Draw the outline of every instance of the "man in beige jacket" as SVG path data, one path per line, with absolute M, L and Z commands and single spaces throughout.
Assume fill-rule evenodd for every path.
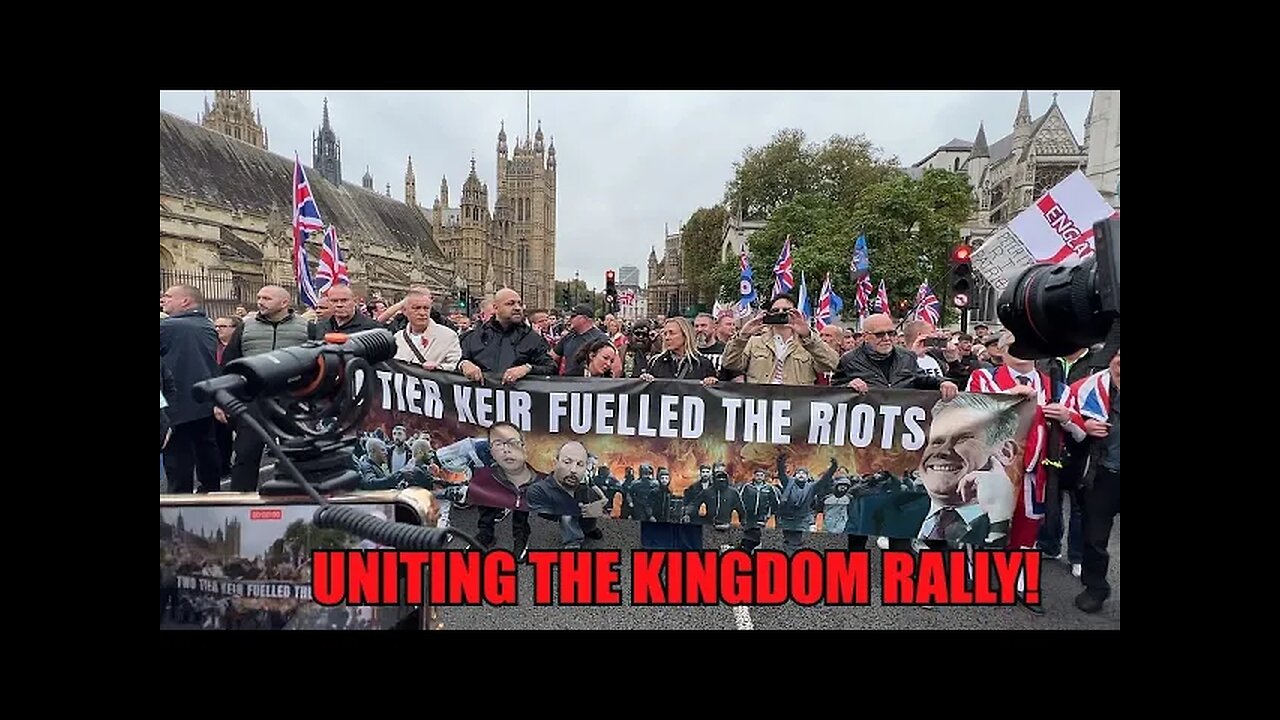
M 727 342 L 722 359 L 722 368 L 745 372 L 745 381 L 753 384 L 814 385 L 820 373 L 833 372 L 840 360 L 839 355 L 812 333 L 807 320 L 796 308 L 796 303 L 790 295 L 782 294 L 774 298 L 770 306 L 771 312 L 788 314 L 788 324 L 765 324 L 763 314 L 755 317 L 745 323 L 741 330 Z

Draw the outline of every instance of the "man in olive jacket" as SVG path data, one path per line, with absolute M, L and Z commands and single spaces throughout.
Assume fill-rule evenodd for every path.
M 289 292 L 280 286 L 268 285 L 260 290 L 257 297 L 258 312 L 245 320 L 232 336 L 223 354 L 224 367 L 234 360 L 303 344 L 308 338 L 308 322 L 293 313 Z M 261 464 L 265 443 L 255 432 L 245 425 L 236 426 L 233 446 L 235 455 L 231 472 L 231 490 L 238 492 L 252 492 L 257 491 Z M 219 408 L 214 412 L 220 422 L 226 422 L 227 418 Z M 256 406 L 251 406 L 251 412 L 256 412 Z

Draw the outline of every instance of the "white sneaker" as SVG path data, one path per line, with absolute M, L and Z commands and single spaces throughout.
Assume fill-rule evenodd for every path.
M 1074 577 L 1079 578 L 1082 576 L 1082 565 L 1079 563 L 1073 563 L 1072 566 L 1072 573 Z
M 883 551 L 888 551 L 890 547 L 889 538 L 882 536 L 878 536 L 876 540 L 876 544 L 879 549 Z

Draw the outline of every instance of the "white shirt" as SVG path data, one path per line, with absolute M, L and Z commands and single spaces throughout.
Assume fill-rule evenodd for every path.
M 925 355 L 917 356 L 917 364 L 919 369 L 926 374 L 933 377 L 943 377 L 943 373 L 939 364 L 933 356 Z
M 447 327 L 435 322 L 430 322 L 423 334 L 414 334 L 407 328 L 395 334 L 397 350 L 394 360 L 420 365 L 427 363 L 437 363 L 440 369 L 447 371 L 455 371 L 461 359 L 461 349 L 457 333 Z M 420 360 L 412 348 L 416 348 L 424 359 Z

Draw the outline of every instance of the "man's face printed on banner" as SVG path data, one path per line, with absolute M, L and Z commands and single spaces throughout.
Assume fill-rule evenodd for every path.
M 499 426 L 491 430 L 490 437 L 490 450 L 496 464 L 506 472 L 515 472 L 526 466 L 526 452 L 523 439 L 520 432 L 508 426 Z
M 1005 424 L 993 421 L 993 417 L 1000 408 L 994 404 L 1000 401 L 984 400 L 985 396 L 964 394 L 957 398 L 993 404 L 991 409 L 960 405 L 953 401 L 949 403 L 940 403 L 934 414 L 929 430 L 929 438 L 922 455 L 920 479 L 931 497 L 936 500 L 951 505 L 957 505 L 962 503 L 958 490 L 961 480 L 971 473 L 1002 469 L 1013 461 L 1018 448 L 1013 438 L 1017 427 L 1017 416 L 1009 412 Z

